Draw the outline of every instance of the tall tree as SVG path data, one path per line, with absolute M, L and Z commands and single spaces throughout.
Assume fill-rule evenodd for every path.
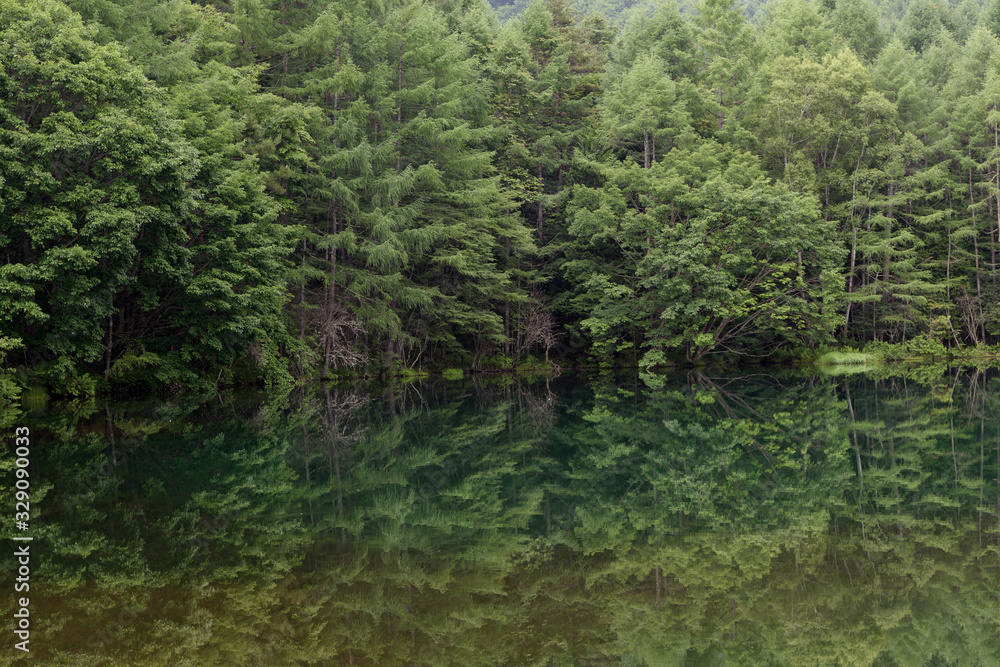
M 728 134 L 734 134 L 738 125 L 735 121 L 746 95 L 746 91 L 760 62 L 760 51 L 757 45 L 754 31 L 737 7 L 734 0 L 705 0 L 697 5 L 698 14 L 694 20 L 701 33 L 695 38 L 700 50 L 702 72 L 700 78 L 711 92 L 711 98 L 716 107 L 716 131 L 721 132 L 727 120 L 733 127 L 729 128 Z
M 600 104 L 600 114 L 603 127 L 610 143 L 619 146 L 636 157 L 645 169 L 649 169 L 656 160 L 658 144 L 661 157 L 666 154 L 673 146 L 690 142 L 693 138 L 690 116 L 686 109 L 685 101 L 677 98 L 676 85 L 667 75 L 665 65 L 656 56 L 646 55 L 639 58 L 616 86 L 605 92 Z
M 448 34 L 445 16 L 418 2 L 401 2 L 379 7 L 345 1 L 331 4 L 315 22 L 303 30 L 285 94 L 295 100 L 319 105 L 326 117 L 322 137 L 312 149 L 316 166 L 305 169 L 298 185 L 299 215 L 309 230 L 299 263 L 313 270 L 302 269 L 299 302 L 305 320 L 301 330 L 318 340 L 324 373 L 334 366 L 361 363 L 368 350 L 386 364 L 397 360 L 409 365 L 435 354 L 461 355 L 464 348 L 479 356 L 505 341 L 502 313 L 509 302 L 523 300 L 508 272 L 531 247 L 496 177 L 486 146 L 493 138 L 487 89 L 477 80 L 480 63 L 461 34 Z
M 865 0 L 838 0 L 834 9 L 828 16 L 828 22 L 832 30 L 846 42 L 858 57 L 868 64 L 873 63 L 878 56 L 886 41 L 885 36 L 879 24 L 878 19 L 873 7 Z
M 764 25 L 763 35 L 764 47 L 769 57 L 784 56 L 794 56 L 815 61 L 838 50 L 837 37 L 827 25 L 815 4 L 804 0 L 779 0 L 767 6 L 767 19 Z
M 939 33 L 945 26 L 942 20 L 942 9 L 928 0 L 913 0 L 909 5 L 899 31 L 905 45 L 919 53 L 927 49 Z

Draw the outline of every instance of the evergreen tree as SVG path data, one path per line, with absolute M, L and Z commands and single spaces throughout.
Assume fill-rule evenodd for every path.
M 299 178 L 299 214 L 310 231 L 300 261 L 300 293 L 301 333 L 317 337 L 325 374 L 333 366 L 361 363 L 368 352 L 376 352 L 383 362 L 415 363 L 423 354 L 456 355 L 467 349 L 479 357 L 506 340 L 502 314 L 512 301 L 524 300 L 508 273 L 531 247 L 500 187 L 485 146 L 492 140 L 487 91 L 476 79 L 479 63 L 460 34 L 447 35 L 445 18 L 431 7 L 409 1 L 381 9 L 344 1 L 330 6 L 299 38 L 304 46 L 292 68 L 301 72 L 284 91 L 293 99 L 319 105 L 327 120 L 313 153 L 316 167 L 307 167 Z M 305 66 L 310 59 L 328 63 L 319 69 Z
M 684 101 L 677 99 L 676 86 L 666 73 L 666 67 L 657 57 L 649 55 L 640 57 L 628 71 L 618 85 L 605 92 L 601 102 L 600 113 L 605 132 L 610 143 L 620 146 L 635 157 L 648 170 L 656 159 L 658 144 L 660 153 L 664 155 L 675 145 L 689 143 L 692 139 L 691 121 Z
M 872 5 L 864 0 L 838 0 L 834 9 L 830 14 L 828 20 L 831 29 L 844 40 L 858 57 L 868 64 L 873 63 L 878 56 L 886 41 Z
M 979 24 L 992 32 L 994 36 L 1000 38 L 1000 2 L 993 0 L 985 3 L 979 16 Z
M 703 72 L 700 77 L 711 93 L 711 98 L 716 107 L 716 131 L 721 132 L 727 120 L 732 127 L 727 128 L 729 135 L 735 134 L 740 108 L 745 100 L 747 90 L 760 63 L 760 54 L 753 29 L 738 10 L 733 0 L 705 0 L 696 7 L 699 13 L 694 21 L 701 31 L 696 40 L 701 52 Z
M 764 48 L 769 57 L 786 56 L 794 56 L 815 61 L 838 50 L 837 37 L 827 25 L 815 4 L 802 0 L 777 0 L 766 7 L 768 14 L 763 33 Z
M 899 30 L 901 38 L 907 47 L 919 53 L 927 49 L 939 33 L 945 26 L 942 20 L 941 9 L 930 0 L 913 0 L 909 5 Z
M 672 0 L 657 4 L 650 17 L 641 12 L 634 13 L 622 29 L 611 53 L 612 64 L 609 68 L 609 77 L 618 78 L 643 55 L 657 56 L 665 65 L 667 75 L 676 80 L 687 78 L 692 80 L 697 76 L 696 48 L 692 27 L 679 12 L 677 4 Z

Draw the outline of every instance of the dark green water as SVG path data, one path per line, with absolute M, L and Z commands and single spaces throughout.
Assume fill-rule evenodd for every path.
M 48 404 L 6 419 L 5 444 L 13 445 L 13 426 L 30 425 L 32 492 L 31 654 L 15 651 L 12 631 L 0 646 L 0 663 L 10 657 L 54 665 L 992 665 L 1000 663 L 1000 376 L 938 368 L 904 377 L 686 374 L 647 383 L 637 378 L 433 381 L 382 389 L 314 387 L 276 396 L 218 396 L 125 403 Z M 12 628 L 14 558 L 1 558 L 5 584 L 1 610 Z M 12 471 L 3 470 L 3 505 L 13 516 Z M 2 462 L 13 467 L 12 446 Z

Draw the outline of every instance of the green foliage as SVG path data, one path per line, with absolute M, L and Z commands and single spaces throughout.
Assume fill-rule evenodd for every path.
M 351 662 L 368 665 L 656 663 L 668 655 L 695 662 L 794 665 L 842 662 L 924 664 L 946 652 L 953 662 L 989 663 L 998 648 L 995 602 L 997 581 L 996 442 L 998 404 L 995 380 L 980 373 L 939 372 L 917 380 L 889 371 L 837 379 L 803 375 L 662 375 L 660 389 L 648 390 L 627 375 L 610 384 L 566 378 L 534 382 L 425 382 L 379 389 L 313 387 L 261 397 L 223 395 L 155 403 L 74 403 L 32 415 L 22 422 L 48 441 L 33 451 L 32 490 L 43 495 L 31 527 L 46 556 L 32 567 L 33 602 L 50 616 L 32 635 L 35 661 L 87 664 L 116 659 L 127 664 Z M 13 456 L 3 455 L 0 469 L 14 468 Z
M 23 389 L 16 379 L 14 372 L 6 366 L 6 357 L 11 351 L 20 347 L 20 341 L 4 336 L 0 336 L 0 428 L 5 428 L 13 426 L 13 420 L 17 414 L 16 406 Z
M 820 365 L 867 365 L 876 360 L 876 357 L 870 354 L 862 352 L 848 351 L 836 350 L 838 351 L 829 351 L 822 354 L 816 359 L 816 363 Z
M 875 61 L 885 44 L 886 38 L 879 24 L 877 15 L 872 5 L 862 0 L 838 0 L 828 19 L 831 29 L 847 43 L 855 54 L 865 62 L 870 64 Z
M 945 28 L 942 8 L 930 0 L 913 0 L 909 5 L 899 30 L 901 38 L 906 46 L 920 53 L 927 49 L 940 32 Z
M 894 344 L 882 342 L 872 342 L 865 346 L 866 353 L 874 355 L 880 359 L 889 360 L 897 360 L 923 358 L 934 360 L 948 359 L 952 356 L 945 347 L 940 338 L 935 337 L 930 334 L 921 334 L 910 339 L 903 343 Z
M 767 17 L 764 23 L 763 37 L 766 49 L 771 56 L 797 57 L 806 60 L 816 61 L 824 56 L 834 54 L 838 49 L 837 38 L 820 13 L 818 5 L 806 0 L 776 0 L 766 6 Z
M 162 365 L 163 359 L 158 355 L 147 351 L 140 346 L 136 346 L 119 356 L 112 365 L 109 372 L 109 377 L 117 381 L 137 380 L 145 376 L 149 371 Z
M 653 56 L 663 63 L 665 71 L 672 79 L 692 78 L 696 70 L 695 42 L 691 24 L 681 15 L 675 2 L 668 0 L 656 5 L 650 17 L 643 12 L 634 12 L 620 33 L 611 54 L 612 66 L 609 72 L 612 76 L 620 76 L 634 65 L 641 56 Z
M 1000 336 L 997 277 L 1000 152 L 995 142 L 1000 92 L 994 4 L 954 3 L 836 0 L 654 2 L 542 0 L 506 5 L 503 26 L 483 0 L 193 3 L 189 0 L 33 0 L 3 4 L 1 48 L 10 67 L 0 78 L 0 326 L 13 362 L 83 394 L 114 383 L 169 386 L 239 384 L 399 368 L 513 368 L 530 355 L 575 354 L 591 342 L 598 356 L 652 368 L 684 358 L 810 354 L 836 331 L 846 344 L 937 337 L 947 349 L 996 343 Z
M 784 345 L 801 345 L 828 339 L 835 321 L 836 269 L 841 259 L 834 228 L 820 218 L 815 200 L 766 179 L 754 157 L 707 142 L 695 150 L 677 150 L 647 171 L 634 165 L 610 166 L 604 171 L 605 185 L 601 190 L 579 187 L 574 198 L 574 224 L 571 230 L 602 263 L 580 259 L 566 265 L 571 278 L 584 279 L 577 302 L 593 309 L 584 323 L 599 350 L 608 357 L 631 347 L 637 338 L 645 351 L 641 365 L 650 367 L 666 361 L 665 352 L 694 362 L 711 353 L 769 353 Z
M 690 117 L 684 99 L 678 99 L 674 82 L 667 76 L 665 64 L 652 55 L 644 55 L 639 57 L 620 82 L 604 94 L 600 109 L 602 124 L 609 143 L 619 145 L 635 156 L 647 170 L 656 159 L 657 142 L 662 156 L 677 144 L 691 143 Z
M 0 8 L 4 29 L 0 41 L 4 61 L 12 63 L 0 83 L 5 90 L 0 129 L 4 136 L 0 229 L 7 251 L 7 262 L 0 269 L 7 287 L 2 307 L 3 327 L 21 339 L 29 354 L 43 352 L 55 356 L 54 371 L 69 373 L 75 364 L 99 360 L 117 296 L 133 288 L 136 262 L 176 259 L 183 234 L 181 223 L 191 204 L 184 182 L 191 177 L 197 156 L 182 141 L 158 101 L 154 89 L 127 60 L 119 48 L 96 45 L 80 21 L 61 4 L 45 2 L 26 6 L 4 3 Z
M 701 76 L 712 104 L 716 105 L 716 129 L 720 137 L 730 137 L 742 143 L 746 138 L 740 127 L 741 107 L 746 100 L 747 89 L 751 86 L 753 74 L 760 64 L 762 53 L 754 30 L 740 13 L 733 0 L 706 0 L 697 5 L 698 16 L 693 20 L 702 33 L 695 38 L 707 66 L 702 70 Z
M 5 210 L 1 222 L 8 261 L 1 269 L 8 286 L 2 308 L 5 326 L 22 340 L 28 356 L 51 357 L 46 374 L 56 386 L 76 394 L 94 391 L 81 365 L 102 363 L 107 379 L 115 360 L 140 344 L 153 355 L 170 356 L 189 374 L 212 373 L 243 355 L 256 340 L 273 351 L 283 342 L 284 262 L 289 238 L 274 225 L 278 209 L 265 191 L 265 179 L 243 149 L 245 99 L 253 93 L 254 79 L 209 61 L 196 82 L 178 85 L 165 106 L 162 94 L 131 64 L 118 46 L 95 44 L 92 33 L 61 4 L 40 2 L 23 9 L 4 4 L 3 50 L 32 55 L 12 58 L 5 86 L 2 128 L 8 152 L 2 161 Z
M 996 37 L 1000 38 L 1000 4 L 994 0 L 986 3 L 980 16 L 980 24 L 990 30 Z

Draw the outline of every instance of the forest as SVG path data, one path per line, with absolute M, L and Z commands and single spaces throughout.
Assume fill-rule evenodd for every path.
M 740 5 L 733 1 L 536 0 L 489 5 L 485 0 L 0 0 L 0 369 L 0 396 L 37 380 L 71 395 L 110 386 L 187 387 L 448 369 L 494 370 L 579 361 L 653 369 L 670 365 L 809 358 L 828 350 L 902 344 L 909 351 L 995 350 L 1000 340 L 1000 0 L 936 3 L 931 0 L 784 0 Z

